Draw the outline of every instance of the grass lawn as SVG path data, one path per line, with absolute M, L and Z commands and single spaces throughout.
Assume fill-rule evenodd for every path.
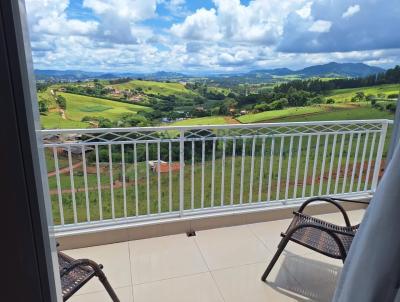
M 103 99 L 67 93 L 57 93 L 66 98 L 67 106 L 65 113 L 66 120 L 62 118 L 59 112 L 50 112 L 46 115 L 41 115 L 41 123 L 44 128 L 87 128 L 90 123 L 81 122 L 82 118 L 86 116 L 99 117 L 103 117 L 112 120 L 116 120 L 124 113 L 135 113 L 142 110 L 151 110 L 150 108 L 138 105 L 119 102 Z
M 335 102 L 350 102 L 352 97 L 358 92 L 363 92 L 367 95 L 370 94 L 374 95 L 383 94 L 387 97 L 387 95 L 392 94 L 398 94 L 400 90 L 400 84 L 388 84 L 384 85 L 365 87 L 356 88 L 342 89 L 338 89 L 330 91 L 326 96 L 335 100 Z
M 171 124 L 169 125 L 176 126 L 184 126 L 203 125 L 218 125 L 227 124 L 227 122 L 223 116 L 213 116 L 209 117 L 193 118 L 180 121 Z
M 371 105 L 365 105 L 361 104 L 352 106 L 343 104 L 343 105 L 338 104 L 333 106 L 332 105 L 332 110 L 319 112 L 318 113 L 301 116 L 288 116 L 277 119 L 272 122 L 292 122 L 315 121 L 322 121 L 345 120 L 354 120 L 377 119 L 393 119 L 395 115 L 387 111 L 381 111 L 377 109 L 369 107 Z
M 249 114 L 241 116 L 237 119 L 242 123 L 254 123 L 277 119 L 289 116 L 295 116 L 313 114 L 323 112 L 327 110 L 325 106 L 311 106 L 307 107 L 293 107 L 280 110 L 268 111 L 263 112 L 254 114 Z

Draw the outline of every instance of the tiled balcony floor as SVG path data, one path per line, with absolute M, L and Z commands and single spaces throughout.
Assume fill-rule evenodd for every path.
M 276 246 L 280 239 L 280 232 L 285 231 L 290 221 L 290 219 L 200 231 L 193 237 L 188 237 L 184 234 L 119 243 L 65 251 L 69 255 L 76 258 L 90 258 L 104 265 L 104 270 L 121 301 L 150 302 L 202 302 L 224 301 L 226 302 L 245 301 L 330 301 L 342 266 L 341 261 L 328 258 L 291 242 L 271 273 L 268 284 L 261 282 L 260 277 L 276 250 Z M 69 300 L 75 302 L 81 301 L 90 302 L 111 301 L 98 280 L 93 279 Z M 343 218 L 339 213 L 319 215 L 329 221 L 343 225 Z M 365 210 L 349 211 L 350 221 L 355 224 L 361 221 Z

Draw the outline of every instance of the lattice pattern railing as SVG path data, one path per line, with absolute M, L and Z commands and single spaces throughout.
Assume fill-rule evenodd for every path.
M 370 193 L 375 190 L 379 176 L 388 122 L 386 119 L 366 121 L 314 122 L 184 127 L 162 127 L 56 130 L 41 130 L 47 160 L 50 191 L 54 218 L 58 230 L 79 229 L 84 231 L 88 228 L 129 222 L 199 214 L 210 214 L 220 211 L 233 211 L 239 208 L 267 207 L 272 205 L 298 202 L 308 197 L 318 195 L 349 195 Z

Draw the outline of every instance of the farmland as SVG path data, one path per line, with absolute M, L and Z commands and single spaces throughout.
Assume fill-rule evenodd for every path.
M 310 106 L 308 107 L 296 107 L 288 108 L 280 110 L 267 111 L 259 113 L 253 114 L 249 114 L 241 116 L 237 119 L 242 123 L 254 123 L 272 120 L 281 118 L 289 116 L 301 116 L 323 112 L 327 109 L 322 106 Z
M 400 90 L 400 84 L 387 84 L 385 85 L 374 86 L 368 87 L 356 88 L 342 89 L 338 89 L 330 91 L 326 96 L 335 100 L 335 102 L 350 102 L 352 98 L 356 95 L 357 92 L 362 92 L 366 95 L 373 95 L 377 96 L 381 95 L 381 98 L 387 98 L 388 95 L 394 94 L 398 94 Z

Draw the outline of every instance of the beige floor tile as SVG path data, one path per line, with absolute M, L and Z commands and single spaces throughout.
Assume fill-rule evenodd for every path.
M 290 225 L 291 219 L 287 219 L 283 220 L 279 220 L 275 221 L 250 224 L 248 226 L 251 230 L 266 246 L 274 254 L 277 250 L 278 245 L 282 238 L 280 235 L 281 233 L 286 231 L 289 225 Z M 289 251 L 296 255 L 297 254 L 299 255 L 309 253 L 310 250 L 298 244 L 291 242 L 289 242 L 285 250 Z
M 104 291 L 79 295 L 75 295 L 71 297 L 69 301 L 74 302 L 112 302 L 112 301 L 107 292 L 104 289 Z M 133 302 L 132 287 L 122 287 L 124 288 L 119 288 L 115 289 L 115 291 L 117 295 L 121 302 Z
M 306 301 L 303 297 L 298 294 L 301 290 L 300 285 L 287 271 L 281 264 L 284 257 L 284 255 L 277 263 L 267 280 L 267 283 L 262 282 L 260 278 L 268 263 L 260 263 L 245 265 L 227 269 L 212 271 L 212 274 L 216 282 L 218 287 L 222 294 L 225 302 L 240 302 L 244 301 L 249 302 L 272 301 L 276 302 L 283 301 Z
M 284 258 L 283 264 L 288 270 L 291 276 L 293 276 L 300 284 L 304 294 L 308 297 L 316 301 L 331 301 L 334 293 L 335 287 L 340 275 L 343 264 L 340 260 L 330 258 L 315 252 L 304 255 Z
M 359 210 L 349 211 L 348 214 L 350 221 L 352 225 L 357 224 L 361 222 L 366 212 L 366 209 L 361 209 Z
M 129 242 L 131 256 L 133 280 L 134 284 L 138 284 L 148 282 L 198 273 L 207 271 L 208 269 L 194 240 L 193 237 L 188 237 L 184 234 L 175 235 L 148 239 L 133 241 Z
M 220 294 L 214 282 L 210 273 L 206 272 L 200 274 L 170 279 L 149 283 L 142 284 L 134 286 L 134 301 L 137 302 L 190 302 L 223 302 Z
M 114 288 L 131 286 L 131 276 L 128 241 L 123 243 L 120 243 L 84 248 L 64 251 L 66 254 L 76 259 L 83 258 L 88 258 L 104 265 L 104 269 L 103 270 L 111 284 Z M 98 279 L 95 277 L 76 293 L 81 294 L 92 292 L 103 291 L 104 288 Z
M 270 253 L 256 236 L 251 231 L 247 226 L 236 226 L 232 227 L 222 228 L 197 232 L 195 239 L 209 268 L 212 270 L 217 269 L 258 262 L 265 260 Z

